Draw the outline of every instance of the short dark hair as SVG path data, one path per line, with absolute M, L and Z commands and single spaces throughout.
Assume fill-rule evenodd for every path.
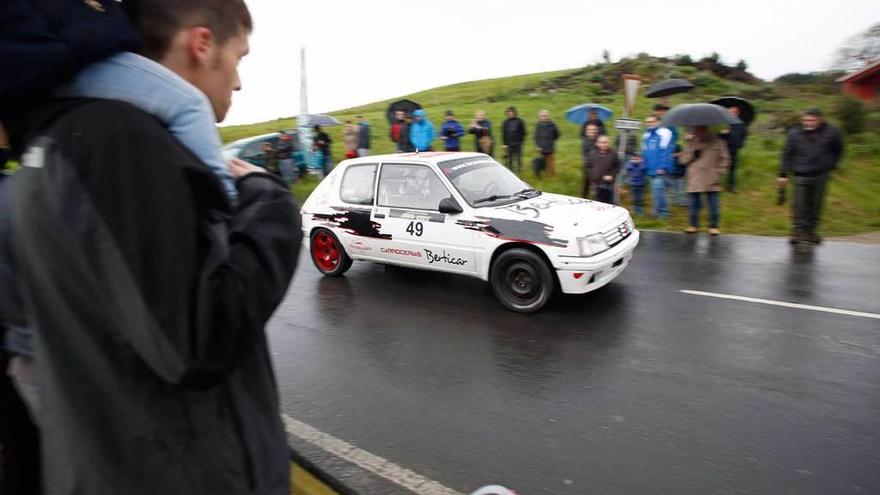
M 807 109 L 804 113 L 804 115 L 812 116 L 822 118 L 823 116 L 822 110 L 816 107 L 815 107 Z
M 211 30 L 217 45 L 223 45 L 231 38 L 243 32 L 248 34 L 252 29 L 252 19 L 249 11 L 243 0 L 125 0 L 122 4 L 141 37 L 142 45 L 140 50 L 143 55 L 154 60 L 159 60 L 167 54 L 173 38 L 180 30 L 192 27 L 203 26 Z

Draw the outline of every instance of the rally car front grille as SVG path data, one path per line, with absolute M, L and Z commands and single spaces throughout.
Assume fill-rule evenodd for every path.
M 627 238 L 632 234 L 632 229 L 628 221 L 624 221 L 615 227 L 602 233 L 609 247 L 613 247 L 615 246 Z

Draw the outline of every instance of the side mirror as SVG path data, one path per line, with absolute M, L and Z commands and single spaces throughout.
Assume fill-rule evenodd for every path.
M 438 209 L 440 213 L 451 214 L 459 214 L 463 212 L 463 210 L 456 200 L 451 197 L 447 197 L 440 201 Z

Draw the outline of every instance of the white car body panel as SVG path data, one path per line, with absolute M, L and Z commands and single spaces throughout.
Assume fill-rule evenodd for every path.
M 475 207 L 468 204 L 438 164 L 459 159 L 464 163 L 494 161 L 488 156 L 477 153 L 428 152 L 361 157 L 343 161 L 319 184 L 302 207 L 302 224 L 306 240 L 319 227 L 329 228 L 340 240 L 350 258 L 357 260 L 367 260 L 416 268 L 457 273 L 488 280 L 493 254 L 500 248 L 510 243 L 528 244 L 541 250 L 557 275 L 562 293 L 584 293 L 599 288 L 614 279 L 629 263 L 640 238 L 626 209 L 580 198 L 548 193 L 508 204 Z M 346 171 L 358 165 L 377 165 L 377 170 L 372 183 L 373 202 L 370 206 L 348 203 L 342 200 L 341 187 Z M 439 182 L 464 211 L 458 214 L 441 213 L 436 209 L 422 209 L 394 205 L 411 197 L 444 194 L 437 191 Z M 417 169 L 434 190 L 421 189 L 407 177 L 396 181 L 390 178 L 379 184 L 381 171 L 391 165 L 425 166 L 428 170 Z M 584 257 L 578 239 L 601 233 L 612 247 L 595 255 Z M 388 173 L 397 170 L 414 170 L 388 167 Z M 370 169 L 360 169 L 365 176 Z M 437 181 L 429 176 L 429 172 L 435 174 Z

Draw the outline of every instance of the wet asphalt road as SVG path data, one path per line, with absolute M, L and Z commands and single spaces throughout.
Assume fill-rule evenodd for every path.
M 880 247 L 828 242 L 809 253 L 794 253 L 783 239 L 724 236 L 718 239 L 646 232 L 631 266 L 614 283 L 592 294 L 562 297 L 537 315 L 520 315 L 502 309 L 484 282 L 462 277 L 357 262 L 345 278 L 322 278 L 304 256 L 290 292 L 269 328 L 285 414 L 464 493 L 489 483 L 503 483 L 521 494 L 766 493 L 779 494 L 880 493 L 880 320 L 690 295 L 677 292 L 686 289 L 763 298 L 880 314 Z M 291 443 L 362 493 L 407 493 L 301 441 Z

